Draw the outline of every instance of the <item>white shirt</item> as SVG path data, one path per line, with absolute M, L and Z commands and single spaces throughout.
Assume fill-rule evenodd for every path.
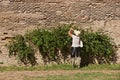
M 80 47 L 80 38 L 78 36 L 72 35 L 72 47 Z

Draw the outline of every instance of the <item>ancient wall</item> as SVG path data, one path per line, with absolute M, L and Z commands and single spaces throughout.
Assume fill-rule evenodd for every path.
M 9 58 L 8 55 L 8 51 L 5 46 L 5 45 L 8 41 L 7 40 L 14 35 L 19 34 L 24 34 L 25 32 L 25 31 L 33 29 L 39 27 L 54 27 L 58 25 L 59 24 L 68 24 L 72 23 L 78 26 L 85 28 L 91 27 L 95 30 L 102 28 L 105 30 L 109 31 L 109 34 L 114 38 L 117 45 L 120 45 L 120 0 L 0 0 L 0 54 L 0 62 L 1 62 L 5 63 L 1 65 L 16 64 L 16 60 L 15 62 L 14 58 Z M 120 47 L 117 53 L 120 58 Z M 118 59 L 118 63 L 120 63 L 120 59 Z

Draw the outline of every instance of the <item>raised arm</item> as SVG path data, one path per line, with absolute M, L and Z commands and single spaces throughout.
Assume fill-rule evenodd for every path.
M 71 27 L 69 31 L 68 30 L 68 35 L 72 37 L 74 31 Z

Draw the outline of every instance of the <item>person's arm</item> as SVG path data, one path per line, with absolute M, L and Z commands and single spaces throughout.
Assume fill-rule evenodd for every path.
M 74 31 L 71 27 L 70 30 L 68 32 L 69 36 L 71 36 L 72 38 L 73 32 Z

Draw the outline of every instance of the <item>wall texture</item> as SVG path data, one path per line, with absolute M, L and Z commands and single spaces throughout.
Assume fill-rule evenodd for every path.
M 8 41 L 8 37 L 9 38 L 16 34 L 23 34 L 28 30 L 30 30 L 39 27 L 54 27 L 58 25 L 59 24 L 68 24 L 72 23 L 80 27 L 87 28 L 91 27 L 94 29 L 92 30 L 97 30 L 101 28 L 109 32 L 109 33 L 114 39 L 119 48 L 118 52 L 118 58 L 119 56 L 117 63 L 120 63 L 120 0 L 0 0 L 0 54 L 0 62 L 1 62 L 5 63 L 1 65 L 16 64 L 17 62 L 13 59 L 15 58 L 9 58 L 8 55 L 8 51 L 5 46 L 5 45 Z

